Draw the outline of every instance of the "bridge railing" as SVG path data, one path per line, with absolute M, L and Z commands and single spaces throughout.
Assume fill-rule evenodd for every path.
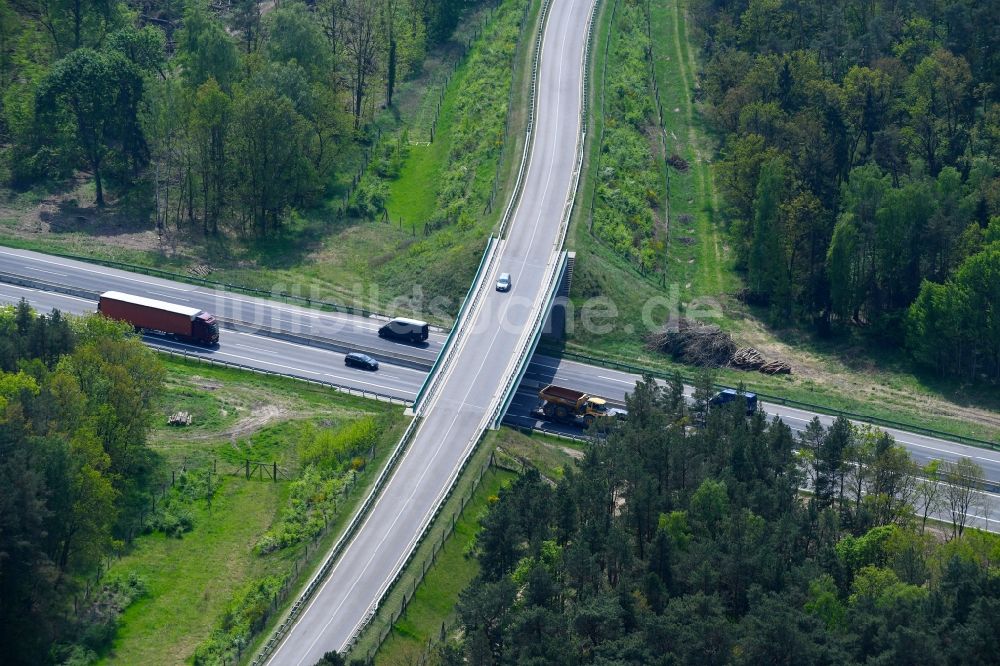
M 517 387 L 520 383 L 536 348 L 546 319 L 551 310 L 552 304 L 558 291 L 567 262 L 567 253 L 563 252 L 559 255 L 559 259 L 555 264 L 555 269 L 550 271 L 544 293 L 544 297 L 534 312 L 527 333 L 526 340 L 508 367 L 509 372 L 508 377 L 499 396 L 499 400 L 489 419 L 489 427 L 493 429 L 498 428 L 514 395 Z
M 491 236 L 485 249 L 475 276 L 464 300 L 457 317 L 456 322 L 417 394 L 413 408 L 415 413 L 419 413 L 423 407 L 423 401 L 433 395 L 439 385 L 440 379 L 445 373 L 453 357 L 454 343 L 464 331 L 466 323 L 469 319 L 469 313 L 474 309 L 481 299 L 483 291 L 483 281 L 495 262 L 501 242 L 500 240 Z
M 419 418 L 414 418 L 407 427 L 399 443 L 382 470 L 362 504 L 355 512 L 350 522 L 336 542 L 321 566 L 291 608 L 288 615 L 264 645 L 259 653 L 251 662 L 252 666 L 257 666 L 264 663 L 287 635 L 295 621 L 311 600 L 316 591 L 321 585 L 364 521 L 395 469 L 418 427 Z

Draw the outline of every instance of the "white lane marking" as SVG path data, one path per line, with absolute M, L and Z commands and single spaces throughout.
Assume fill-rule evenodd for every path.
M 298 349 L 305 349 L 330 355 L 343 359 L 344 353 L 337 352 L 319 347 L 305 347 L 301 344 L 289 342 L 267 336 L 262 336 L 239 331 L 227 330 L 225 335 L 236 335 L 248 337 L 258 340 L 264 337 L 270 342 L 281 344 L 294 347 Z M 399 366 L 392 364 L 395 371 L 411 372 L 417 374 L 425 375 L 426 371 L 416 369 L 405 366 Z
M 412 390 L 393 387 L 383 385 L 372 382 L 367 382 L 356 378 L 327 373 L 324 372 L 325 376 L 367 385 L 392 391 L 399 391 L 416 394 L 416 391 Z
M 31 270 L 37 272 L 64 277 L 68 277 L 68 275 L 64 273 L 37 268 L 29 266 L 25 266 L 26 269 Z
M 377 330 L 382 324 L 369 324 L 365 318 L 354 315 L 340 315 L 336 313 L 313 312 L 276 305 L 264 299 L 256 300 L 250 300 L 215 291 L 195 290 L 199 294 L 236 302 L 248 304 L 258 307 L 263 306 L 267 308 L 305 318 L 312 318 L 320 320 L 326 319 L 349 322 L 355 327 L 370 330 Z
M 636 383 L 631 381 L 622 380 L 610 377 L 598 375 L 598 378 L 604 379 L 610 381 L 626 384 L 633 385 Z
M 30 293 L 46 294 L 54 298 L 59 298 L 73 300 L 93 304 L 97 303 L 92 300 L 55 292 L 49 292 L 21 286 L 18 285 L 6 284 L 5 287 Z M 0 294 L 0 297 L 16 300 L 20 300 L 21 296 L 15 296 L 3 294 Z
M 179 298 L 175 295 L 171 294 L 167 294 L 150 290 L 147 292 L 154 295 L 172 299 L 175 301 L 185 301 L 190 300 L 185 298 Z
M 237 343 L 233 343 L 233 346 L 238 347 L 252 351 L 260 352 L 265 353 L 274 353 L 267 350 Z
M 370 553 L 361 572 L 355 577 L 352 585 L 347 590 L 340 602 L 333 609 L 325 609 L 329 617 L 327 621 L 316 634 L 312 641 L 306 646 L 304 651 L 299 652 L 300 657 L 297 663 L 301 663 L 308 656 L 310 652 L 336 618 L 337 614 L 350 597 L 364 575 L 375 560 L 375 554 L 379 552 L 389 535 L 393 533 L 393 527 L 403 512 L 399 511 L 392 522 L 386 529 L 385 533 L 381 540 Z M 309 614 L 313 607 L 323 595 L 328 584 L 334 579 L 336 572 L 339 567 L 347 558 L 347 554 L 357 541 L 353 539 L 347 546 L 347 551 L 341 555 L 333 569 L 328 575 L 321 585 L 319 590 L 308 604 L 299 617 L 301 618 Z M 416 539 L 421 532 L 417 531 L 413 539 L 402 552 L 399 558 L 390 570 L 390 577 L 401 565 L 403 560 L 410 551 Z M 363 533 L 369 520 L 376 515 L 377 508 L 385 496 L 384 491 L 378 498 L 362 525 L 359 531 Z M 270 659 L 274 660 L 282 649 L 291 643 L 295 628 L 291 631 L 279 645 L 277 649 Z M 456 412 L 447 432 L 439 441 L 438 448 L 435 452 L 434 457 L 441 448 L 441 442 L 447 439 L 452 429 L 457 422 L 459 413 Z M 439 495 L 422 518 L 421 525 L 423 523 L 438 504 L 441 498 L 440 494 Z M 419 488 L 420 483 L 431 467 L 431 464 L 426 464 L 414 488 Z M 400 462 L 400 469 L 409 455 L 415 447 L 411 447 L 404 455 L 404 460 Z M 561 99 L 560 92 L 557 87 L 557 102 Z M 388 583 L 388 578 L 382 583 L 382 590 Z M 491 352 L 495 340 L 495 336 L 489 347 Z M 563 50 L 565 50 L 567 40 L 563 40 Z M 561 58 L 559 69 L 560 73 L 563 65 Z M 349 634 L 353 634 L 357 627 L 356 625 Z M 458 466 L 457 464 L 451 473 L 454 474 Z M 441 492 L 444 493 L 448 486 L 445 486 Z M 536 225 L 533 231 L 537 231 L 537 219 Z M 578 95 L 582 95 L 582 91 L 578 91 Z M 416 492 L 414 489 L 411 499 Z M 547 187 L 543 193 L 547 192 Z M 554 159 L 550 156 L 550 160 Z M 478 370 L 476 375 L 478 378 Z
M 377 330 L 382 323 L 368 324 L 366 318 L 356 315 L 338 315 L 334 313 L 314 313 L 277 306 L 265 299 L 258 301 L 252 301 L 235 297 L 230 295 L 222 295 L 216 291 L 206 291 L 193 287 L 177 287 L 126 276 L 115 273 L 82 267 L 45 259 L 0 250 L 0 254 L 18 258 L 23 260 L 44 263 L 61 267 L 70 270 L 76 270 L 153 286 L 174 291 L 187 292 L 227 300 L 265 307 L 304 317 L 320 319 L 329 319 L 350 322 L 356 327 L 371 330 Z M 68 275 L 42 269 L 28 267 L 32 270 L 68 277 Z M 447 337 L 446 333 L 432 333 L 430 337 L 436 337 L 443 340 Z
M 124 276 L 109 272 L 75 266 L 68 264 L 0 250 L 0 254 L 19 258 L 23 260 L 40 262 L 61 267 L 70 270 L 77 270 L 97 274 L 106 277 L 111 277 L 154 286 L 176 291 L 192 291 L 192 288 L 179 288 L 155 282 Z
M 956 455 L 956 452 L 951 450 L 943 449 L 921 444 L 914 443 L 901 440 L 896 440 L 896 442 L 902 444 L 930 450 L 935 452 Z
M 263 360 L 252 357 L 248 357 L 230 353 L 222 352 L 216 352 L 215 355 L 225 357 L 229 357 L 281 368 L 298 372 L 306 373 L 312 375 L 324 375 L 320 372 L 304 369 Z

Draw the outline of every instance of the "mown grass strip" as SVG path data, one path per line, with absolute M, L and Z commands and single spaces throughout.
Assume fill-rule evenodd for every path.
M 510 472 L 494 469 L 485 474 L 482 482 L 467 505 L 463 516 L 456 522 L 454 530 L 438 554 L 435 564 L 428 570 L 402 617 L 397 620 L 390 634 L 377 653 L 377 663 L 403 666 L 412 662 L 428 651 L 429 645 L 440 638 L 441 629 L 454 616 L 459 594 L 478 574 L 478 563 L 471 554 L 480 521 L 492 497 L 496 497 L 501 487 L 516 476 Z

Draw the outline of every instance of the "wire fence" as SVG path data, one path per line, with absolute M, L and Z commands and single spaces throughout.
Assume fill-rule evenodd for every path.
M 195 499 L 205 500 L 210 506 L 223 477 L 242 478 L 249 482 L 288 480 L 293 477 L 293 472 L 275 461 L 256 461 L 248 458 L 238 463 L 220 464 L 217 458 L 198 465 L 186 460 L 180 467 L 162 471 L 163 479 L 150 490 L 147 500 L 130 523 L 121 532 L 121 545 L 100 558 L 94 571 L 82 581 L 83 589 L 73 596 L 74 613 L 79 616 L 88 603 L 99 603 L 97 596 L 101 589 L 101 584 L 115 563 L 127 555 L 130 547 L 139 536 L 163 528 L 157 521 L 158 507 L 162 508 L 173 488 L 185 485 L 200 476 L 205 489 L 204 496 Z M 271 616 L 294 588 L 300 571 L 306 571 L 319 543 L 328 536 L 330 530 L 335 524 L 331 516 L 324 513 L 324 526 L 320 531 L 304 542 L 303 552 L 293 560 L 291 569 L 263 615 L 253 623 L 249 640 L 235 642 L 235 662 L 223 657 L 223 664 L 239 663 L 243 651 L 255 635 L 261 631 Z M 359 483 L 363 483 L 376 453 L 374 445 L 364 455 L 366 462 L 360 475 L 356 471 L 348 476 L 334 501 L 334 506 L 344 505 Z
M 410 603 L 429 571 L 433 569 L 439 554 L 453 534 L 457 524 L 457 520 L 453 514 L 451 522 L 446 524 L 446 528 L 434 542 L 430 552 L 421 560 L 421 564 L 412 568 L 413 578 L 408 585 L 409 591 L 402 594 L 399 607 L 387 616 L 373 620 L 369 628 L 371 632 L 378 626 L 373 645 L 367 649 L 364 656 L 354 655 L 368 665 L 375 663 L 375 658 L 384 643 L 392 635 L 395 623 L 405 615 Z M 528 469 L 538 469 L 531 460 L 505 451 L 498 446 L 481 470 L 469 492 L 465 494 L 457 512 L 458 520 L 464 516 L 464 509 L 477 491 L 485 474 L 489 469 L 500 470 L 516 474 L 522 474 Z M 417 666 L 422 666 L 431 662 L 434 651 L 447 640 L 447 636 L 461 625 L 460 619 L 454 616 L 443 621 L 438 637 L 428 637 L 421 652 L 414 662 Z
M 511 67 L 511 85 L 509 89 L 504 128 L 501 139 L 501 148 L 496 167 L 490 195 L 485 206 L 484 215 L 492 212 L 501 184 L 502 169 L 506 159 L 509 148 L 509 139 L 515 86 L 517 82 L 517 72 L 520 62 L 522 52 L 522 44 L 528 25 L 528 19 L 532 3 L 528 2 L 524 6 L 520 20 L 518 36 L 516 42 L 515 55 Z M 528 124 L 532 115 L 533 95 L 529 101 Z M 534 77 L 534 68 L 531 76 Z
M 663 268 L 660 274 L 661 286 L 665 286 L 670 247 L 671 229 L 670 196 L 670 169 L 666 127 L 656 72 L 656 64 L 652 31 L 652 24 L 650 0 L 646 0 L 643 6 L 647 40 L 646 58 L 649 64 L 649 79 L 656 109 L 659 128 L 659 139 L 663 162 L 662 166 L 664 177 L 664 196 L 663 200 L 664 220 L 664 231 Z
M 222 662 L 224 666 L 242 664 L 244 654 L 282 608 L 290 596 L 298 587 L 301 574 L 309 571 L 318 549 L 322 548 L 322 543 L 340 523 L 332 518 L 337 516 L 336 507 L 348 506 L 351 496 L 359 485 L 363 485 L 368 475 L 367 470 L 371 468 L 376 452 L 373 446 L 365 456 L 366 462 L 359 475 L 356 471 L 346 477 L 346 482 L 334 498 L 334 515 L 323 513 L 324 525 L 318 532 L 304 542 L 303 552 L 294 559 L 291 569 L 287 571 L 281 586 L 272 596 L 270 602 L 260 615 L 251 623 L 249 634 L 243 638 L 233 642 L 234 655 L 223 655 Z M 252 474 L 252 463 L 246 466 L 246 473 Z M 235 473 L 243 474 L 242 465 Z
M 416 431 L 419 420 L 415 417 L 411 421 L 362 504 L 355 512 L 347 526 L 321 565 L 292 606 L 284 619 L 251 662 L 255 666 L 264 662 L 290 630 L 295 621 L 331 570 L 362 524 L 391 476 Z
M 607 68 L 609 57 L 609 50 L 613 34 L 613 29 L 618 7 L 620 0 L 614 0 L 611 10 L 611 14 L 608 23 L 608 29 L 605 38 L 601 80 L 601 99 L 599 113 L 601 122 L 596 151 L 597 156 L 596 165 L 593 170 L 595 180 L 592 193 L 588 221 L 588 230 L 593 237 L 593 224 L 597 195 L 599 188 L 601 163 L 603 150 L 605 130 L 606 109 Z
M 363 657 L 366 664 L 374 663 L 375 654 L 392 632 L 394 625 L 404 614 L 427 574 L 434 566 L 441 551 L 454 532 L 459 520 L 464 516 L 465 508 L 475 495 L 486 473 L 497 464 L 492 451 L 485 464 L 481 466 L 468 491 L 462 494 L 459 502 L 448 504 L 457 485 L 453 486 L 439 506 L 402 567 L 376 603 L 362 629 L 354 635 L 348 645 L 348 651 L 356 647 L 364 632 L 373 632 L 374 641 Z M 421 551 L 421 547 L 427 544 L 434 529 L 444 524 L 444 528 L 433 540 L 429 550 Z M 399 608 L 387 605 L 394 595 L 399 597 Z

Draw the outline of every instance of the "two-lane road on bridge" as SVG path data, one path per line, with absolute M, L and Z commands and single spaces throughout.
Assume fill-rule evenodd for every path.
M 585 44 L 594 0 L 552 0 L 545 25 L 537 75 L 534 129 L 522 194 L 510 220 L 507 237 L 499 247 L 475 303 L 466 314 L 466 326 L 442 372 L 440 386 L 421 409 L 424 416 L 405 454 L 360 528 L 269 661 L 279 666 L 309 666 L 330 650 L 343 651 L 401 567 L 451 485 L 500 399 L 503 385 L 533 326 L 532 310 L 543 302 L 562 246 L 564 211 L 573 194 L 582 106 Z M 511 273 L 514 286 L 512 292 L 495 292 L 492 286 L 499 272 Z

